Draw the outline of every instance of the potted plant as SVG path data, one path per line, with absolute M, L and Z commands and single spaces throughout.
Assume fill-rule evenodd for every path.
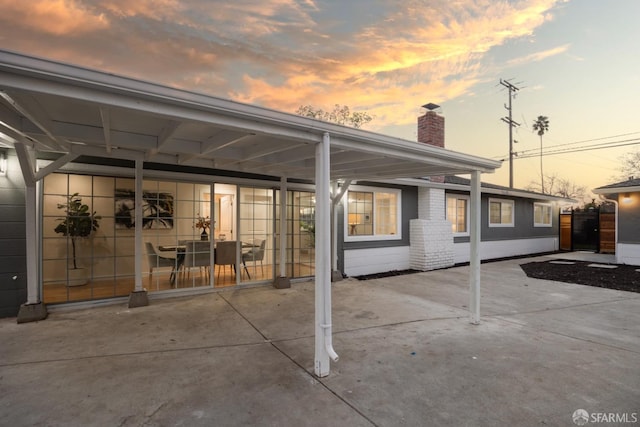
M 99 222 L 101 216 L 96 215 L 96 211 L 90 213 L 88 205 L 82 203 L 82 199 L 77 192 L 67 197 L 67 203 L 57 205 L 58 209 L 64 210 L 65 214 L 64 218 L 59 218 L 60 223 L 55 227 L 54 231 L 65 236 L 70 238 L 72 246 L 72 257 L 73 265 L 69 269 L 68 286 L 79 286 L 87 283 L 87 274 L 86 269 L 78 267 L 76 255 L 76 251 L 79 239 L 89 237 L 91 233 L 99 228 Z

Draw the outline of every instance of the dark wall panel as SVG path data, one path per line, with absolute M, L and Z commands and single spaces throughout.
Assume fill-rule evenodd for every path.
M 11 317 L 17 315 L 20 305 L 26 301 L 26 282 L 25 217 L 25 189 L 19 165 L 14 151 L 10 150 L 8 154 L 8 171 L 6 176 L 0 176 L 0 317 Z

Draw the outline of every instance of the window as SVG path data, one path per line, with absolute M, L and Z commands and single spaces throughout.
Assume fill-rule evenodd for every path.
M 448 194 L 447 197 L 446 213 L 448 221 L 452 223 L 452 229 L 453 233 L 460 235 L 462 234 L 467 235 L 469 234 L 468 223 L 468 214 L 469 198 L 468 196 Z
M 511 200 L 489 199 L 489 227 L 514 227 L 514 202 Z
M 400 227 L 401 214 L 400 209 L 401 190 L 364 187 L 355 187 L 347 193 L 345 208 L 345 240 L 364 240 L 397 239 L 401 238 Z
M 538 203 L 534 203 L 534 227 L 552 227 L 552 206 L 548 204 Z

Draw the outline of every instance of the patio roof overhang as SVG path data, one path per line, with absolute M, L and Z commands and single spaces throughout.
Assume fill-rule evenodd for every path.
M 499 162 L 414 142 L 214 97 L 0 50 L 0 91 L 2 110 L 0 129 L 0 145 L 13 146 L 17 141 L 29 144 L 36 151 L 143 160 L 149 162 L 210 168 L 314 180 L 315 147 L 327 132 L 331 135 L 330 154 L 330 179 L 373 179 L 467 173 L 476 170 L 484 173 L 493 171 L 500 166 Z
M 286 177 L 313 181 L 316 186 L 316 308 L 315 373 L 319 376 L 328 376 L 330 360 L 338 359 L 331 345 L 331 283 L 330 180 L 357 180 L 421 177 L 436 175 L 471 173 L 470 258 L 470 311 L 472 323 L 478 323 L 480 314 L 480 174 L 493 171 L 500 166 L 499 162 L 387 136 L 254 106 L 0 50 L 0 147 L 15 147 L 25 180 L 26 210 L 27 303 L 22 306 L 29 313 L 41 304 L 37 270 L 38 262 L 36 215 L 37 198 L 35 182 L 81 155 L 134 160 L 136 181 L 135 272 L 135 293 L 142 292 L 142 183 L 144 162 L 200 167 L 281 177 L 282 192 L 286 185 Z M 39 152 L 61 153 L 61 157 L 41 170 L 35 170 L 33 156 Z

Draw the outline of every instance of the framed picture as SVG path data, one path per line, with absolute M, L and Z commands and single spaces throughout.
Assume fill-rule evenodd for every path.
M 143 191 L 143 204 L 142 208 L 144 229 L 172 229 L 174 220 L 174 199 L 173 194 L 166 192 L 161 192 Z M 116 189 L 114 197 L 115 203 L 115 227 L 121 229 L 131 229 L 135 227 L 135 191 L 127 189 Z

